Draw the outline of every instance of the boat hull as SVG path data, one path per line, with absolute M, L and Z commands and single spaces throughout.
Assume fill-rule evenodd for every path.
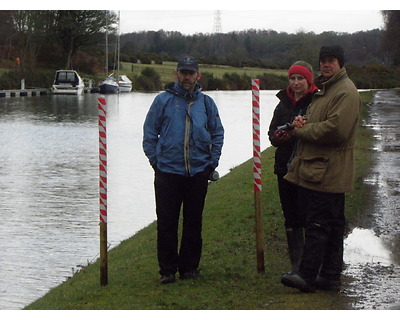
M 118 93 L 119 89 L 119 87 L 114 85 L 107 84 L 103 84 L 99 86 L 99 90 L 101 94 L 111 94 Z
M 55 85 L 53 85 L 51 89 L 51 93 L 53 94 L 64 95 L 79 95 L 83 93 L 84 86 L 76 87 L 70 87 Z
M 119 91 L 122 92 L 130 92 L 132 89 L 132 85 L 129 85 L 119 84 Z
M 119 92 L 119 88 L 118 83 L 113 77 L 107 77 L 99 86 L 99 90 L 101 94 L 114 94 Z

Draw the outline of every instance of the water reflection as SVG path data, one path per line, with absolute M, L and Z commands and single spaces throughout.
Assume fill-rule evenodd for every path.
M 43 294 L 64 278 L 73 274 L 66 261 L 76 264 L 86 262 L 88 258 L 96 254 L 96 250 L 88 249 L 88 239 L 97 237 L 98 229 L 93 208 L 97 206 L 97 195 L 96 146 L 92 141 L 97 139 L 95 122 L 81 120 L 81 122 L 63 121 L 73 114 L 76 119 L 81 118 L 80 114 L 65 109 L 55 110 L 51 107 L 52 97 L 32 98 L 13 98 L 2 102 L 0 125 L 0 135 L 2 139 L 0 162 L 0 211 L 2 222 L 0 226 L 0 250 L 2 257 L 0 269 L 0 286 L 2 290 L 0 298 L 0 308 L 13 309 L 21 307 L 27 302 Z
M 389 250 L 385 246 L 384 240 L 379 237 L 371 230 L 356 228 L 352 232 L 347 238 L 345 242 L 345 251 L 344 258 L 345 262 L 350 264 L 365 263 L 379 263 L 383 265 L 391 265 L 393 262 L 391 258 L 391 254 Z

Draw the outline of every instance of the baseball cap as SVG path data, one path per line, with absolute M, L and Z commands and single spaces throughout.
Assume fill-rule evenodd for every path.
M 198 64 L 195 58 L 191 56 L 183 56 L 179 58 L 177 67 L 177 71 L 186 70 L 197 72 L 199 71 L 199 69 Z

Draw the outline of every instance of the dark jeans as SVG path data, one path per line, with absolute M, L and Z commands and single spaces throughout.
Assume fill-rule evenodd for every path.
M 202 248 L 202 238 L 201 234 L 202 226 L 202 214 L 208 186 L 208 175 L 204 173 L 200 173 L 192 177 L 186 177 L 178 175 L 165 173 L 157 170 L 155 174 L 155 188 L 158 238 L 157 239 L 157 249 L 159 266 L 161 275 L 174 274 L 179 270 L 180 274 L 197 269 L 199 265 Z M 178 255 L 178 229 L 181 206 L 183 209 L 183 224 L 180 249 Z
M 299 274 L 310 284 L 314 284 L 316 278 L 318 274 L 326 278 L 333 280 L 340 280 L 343 264 L 343 243 L 345 227 L 345 218 L 344 214 L 345 196 L 343 193 L 326 193 L 315 191 L 299 187 L 299 198 L 306 213 L 305 244 L 303 250 L 303 254 L 299 270 Z
M 299 228 L 304 227 L 305 220 L 304 216 L 299 208 L 298 190 L 298 186 L 284 179 L 282 175 L 277 175 L 278 187 L 281 205 L 285 220 L 285 225 L 286 229 L 291 228 Z

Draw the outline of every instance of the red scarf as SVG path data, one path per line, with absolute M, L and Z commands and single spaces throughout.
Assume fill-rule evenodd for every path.
M 310 93 L 311 93 L 319 89 L 314 85 L 316 84 L 312 83 L 311 84 L 308 90 L 300 99 L 296 100 L 294 96 L 293 91 L 289 85 L 286 89 L 286 91 L 287 95 L 293 103 L 295 105 L 304 97 Z

